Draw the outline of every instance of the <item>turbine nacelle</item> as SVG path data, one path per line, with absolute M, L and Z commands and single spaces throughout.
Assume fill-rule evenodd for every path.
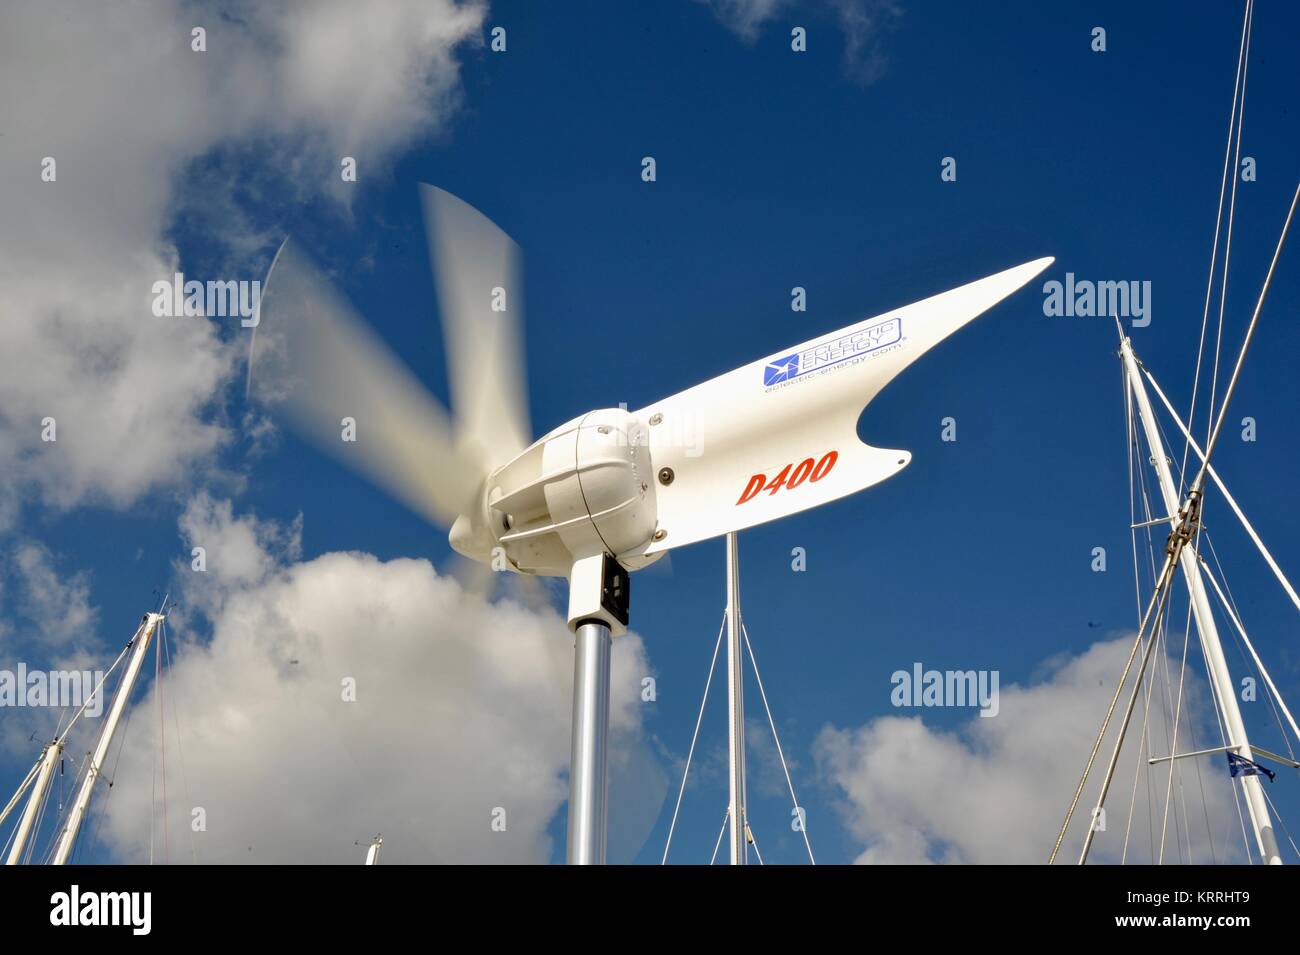
M 577 561 L 608 552 L 630 571 L 656 561 L 661 553 L 647 554 L 657 532 L 656 480 L 650 454 L 648 425 L 636 415 L 621 409 L 601 409 L 579 416 L 547 434 L 486 476 L 472 511 L 457 518 L 448 537 L 453 548 L 466 557 L 492 566 L 494 570 L 512 570 L 527 574 L 568 577 Z

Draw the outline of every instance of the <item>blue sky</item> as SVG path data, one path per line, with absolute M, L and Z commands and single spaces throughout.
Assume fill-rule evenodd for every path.
M 864 441 L 914 452 L 904 474 L 857 496 L 741 534 L 743 608 L 820 862 L 851 862 L 870 848 L 889 808 L 856 805 L 827 751 L 826 728 L 847 732 L 887 716 L 922 717 L 932 733 L 967 733 L 971 709 L 895 710 L 889 674 L 913 666 L 999 670 L 1002 686 L 1047 684 L 1066 662 L 1134 628 L 1123 405 L 1115 328 L 1109 319 L 1046 317 L 1042 281 L 1065 278 L 1150 281 L 1152 323 L 1132 331 L 1135 347 L 1179 408 L 1189 400 L 1240 23 L 1238 5 L 1041 5 L 899 4 L 896 17 L 879 11 L 867 45 L 846 60 L 846 29 L 831 5 L 778 4 L 749 38 L 735 29 L 734 5 L 677 2 L 642 6 L 491 4 L 476 35 L 505 26 L 508 52 L 457 46 L 459 104 L 420 134 L 387 149 L 340 199 L 337 187 L 282 187 L 297 176 L 331 175 L 324 161 L 286 174 L 282 146 L 248 135 L 177 163 L 161 222 L 187 274 L 258 277 L 282 234 L 298 236 L 438 397 L 448 397 L 437 315 L 415 184 L 433 182 L 483 210 L 522 247 L 527 285 L 526 353 L 533 424 L 539 434 L 586 410 L 625 403 L 633 409 L 794 343 L 1043 255 L 1058 258 L 1048 273 L 920 360 L 869 406 L 858 427 Z M 66 579 L 81 574 L 95 621 L 85 645 L 110 660 L 156 589 L 184 590 L 188 549 L 177 522 L 200 488 L 233 501 L 233 513 L 287 526 L 302 514 L 301 560 L 344 550 L 448 565 L 446 536 L 291 436 L 254 449 L 239 388 L 227 383 L 201 415 L 228 428 L 232 440 L 212 454 L 176 462 L 177 473 L 119 500 L 57 504 L 28 487 L 6 532 L 10 548 L 37 541 Z M 672 552 L 670 573 L 658 568 L 633 577 L 633 623 L 657 680 L 658 701 L 642 709 L 640 729 L 671 790 L 635 861 L 658 861 L 723 604 L 723 545 L 719 539 Z M 1294 248 L 1281 264 L 1215 463 L 1286 570 L 1300 565 L 1284 491 L 1298 464 L 1292 435 L 1300 291 Z M 1259 3 L 1241 152 L 1257 159 L 1258 180 L 1239 184 L 1223 355 L 1234 357 L 1294 187 L 1300 138 L 1287 38 L 1300 26 L 1290 4 Z M 1206 517 L 1252 636 L 1287 698 L 1300 691 L 1292 607 L 1213 494 Z M 725 806 L 723 685 L 716 682 L 701 741 L 704 775 L 687 793 L 673 858 L 707 862 Z M 768 861 L 799 862 L 802 850 L 775 764 L 759 738 L 751 766 L 752 825 Z M 996 753 L 973 747 L 952 766 L 892 762 L 892 773 L 954 787 L 999 773 Z M 1043 783 L 1050 816 L 1060 817 L 1096 724 L 1091 717 L 1065 741 L 1067 778 Z M 0 602 L 14 628 L 5 656 L 37 664 L 43 656 L 15 581 Z M 1262 746 L 1284 748 L 1264 702 L 1244 710 Z M 932 839 L 923 856 L 952 859 L 946 825 L 905 819 Z M 16 785 L 34 753 L 12 745 L 0 760 L 0 781 Z M 1285 816 L 1300 806 L 1289 771 L 1269 791 Z M 553 861 L 563 859 L 563 807 L 548 821 Z M 1234 423 L 1247 414 L 1258 420 L 1258 441 L 1239 441 Z M 215 333 L 236 351 L 245 333 L 228 320 Z M 789 29 L 807 27 L 808 53 L 790 52 Z M 790 311 L 791 287 L 807 288 L 808 312 Z M 807 572 L 791 572 L 791 548 L 806 548 Z M 1091 572 L 1092 548 L 1107 550 L 1108 572 Z M 1107 29 L 1107 51 L 1090 50 L 1092 27 Z M 642 182 L 640 160 L 655 157 L 658 181 Z M 957 419 L 957 442 L 939 440 L 944 417 Z M 942 158 L 956 158 L 957 181 L 940 181 Z M 192 638 L 203 644 L 211 622 L 195 615 Z M 1025 849 L 1025 859 L 1045 858 L 1050 842 Z M 1098 717 L 1113 683 L 1095 687 Z M 751 687 L 750 716 L 764 719 Z

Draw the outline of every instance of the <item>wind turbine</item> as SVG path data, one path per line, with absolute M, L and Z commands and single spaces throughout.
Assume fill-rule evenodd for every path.
M 518 249 L 510 238 L 474 207 L 438 188 L 420 185 L 430 254 L 440 300 L 454 418 L 449 415 L 294 244 L 282 244 L 268 273 L 250 357 L 248 391 L 293 427 L 443 529 L 458 553 L 501 571 L 569 579 L 568 626 L 576 637 L 567 857 L 570 863 L 602 863 L 606 852 L 606 764 L 611 638 L 626 632 L 630 572 L 645 567 L 669 550 L 788 516 L 860 491 L 895 475 L 910 462 L 910 452 L 869 446 L 856 437 L 858 415 L 880 390 L 922 354 L 1041 273 L 1054 259 L 1039 259 L 789 347 L 638 410 L 602 409 L 585 412 L 531 442 L 520 343 L 522 300 Z

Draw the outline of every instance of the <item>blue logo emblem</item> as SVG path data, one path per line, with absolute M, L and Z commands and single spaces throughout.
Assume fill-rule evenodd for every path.
M 782 382 L 798 375 L 799 367 L 799 354 L 792 354 L 783 358 L 767 363 L 764 370 L 764 386 L 770 386 Z

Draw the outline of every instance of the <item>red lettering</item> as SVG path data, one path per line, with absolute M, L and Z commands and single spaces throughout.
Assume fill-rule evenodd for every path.
M 831 470 L 838 459 L 838 455 L 836 451 L 832 450 L 822 457 L 817 463 L 813 470 L 809 480 L 812 482 L 817 482 L 826 476 Z
M 794 470 L 790 477 L 787 487 L 791 489 L 795 488 L 805 480 L 814 467 L 814 461 L 811 457 L 802 461 Z
M 826 453 L 814 463 L 814 458 L 807 458 L 796 464 L 786 464 L 769 483 L 765 473 L 754 474 L 749 480 L 736 505 L 741 505 L 757 496 L 760 491 L 766 490 L 770 496 L 783 488 L 790 489 L 796 488 L 806 481 L 815 483 L 828 475 L 838 461 L 838 452 L 833 450 Z
M 768 491 L 769 495 L 775 494 L 785 483 L 788 475 L 791 469 L 791 465 L 787 464 L 772 481 L 764 489 Z
M 744 491 L 736 503 L 738 505 L 742 504 L 756 496 L 763 488 L 766 482 L 766 475 L 760 473 L 752 476 Z

